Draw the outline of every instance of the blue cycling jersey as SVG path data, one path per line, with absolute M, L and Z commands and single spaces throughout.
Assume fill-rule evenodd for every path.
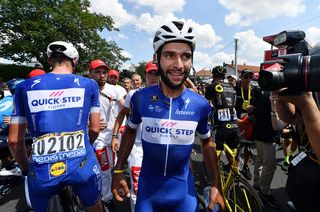
M 13 108 L 13 97 L 14 96 L 10 95 L 5 97 L 0 101 L 0 134 L 7 134 L 6 130 L 8 127 L 8 125 L 3 122 L 3 118 L 7 116 L 10 116 L 12 112 Z
M 160 210 L 179 211 L 193 211 L 197 210 L 197 203 L 195 195 L 194 183 L 189 164 L 189 160 L 196 131 L 201 139 L 205 139 L 210 137 L 210 131 L 208 125 L 208 117 L 210 113 L 210 107 L 207 101 L 201 96 L 189 89 L 185 89 L 179 97 L 175 98 L 168 98 L 164 96 L 159 85 L 157 85 L 137 91 L 132 97 L 131 102 L 131 108 L 132 112 L 128 121 L 128 126 L 132 128 L 137 128 L 142 122 L 142 142 L 144 155 L 139 180 L 138 198 L 137 200 L 136 211 Z
M 26 80 L 17 86 L 15 93 L 15 107 L 12 114 L 11 123 L 27 123 L 31 134 L 34 138 L 32 149 L 30 165 L 28 172 L 28 183 L 30 194 L 31 203 L 35 211 L 46 211 L 48 200 L 51 196 L 59 192 L 62 186 L 67 185 L 72 185 L 83 202 L 86 206 L 91 206 L 100 198 L 101 182 L 100 170 L 92 147 L 89 140 L 87 125 L 90 112 L 100 112 L 98 86 L 96 82 L 87 78 L 71 74 L 54 74 L 50 73 Z

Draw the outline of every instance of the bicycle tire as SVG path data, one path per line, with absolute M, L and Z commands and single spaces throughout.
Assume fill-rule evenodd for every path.
M 259 196 L 252 186 L 249 184 L 247 180 L 239 176 L 235 176 L 231 181 L 229 185 L 228 184 L 229 188 L 225 195 L 230 205 L 233 210 L 237 207 L 237 211 L 252 212 L 263 212 L 263 204 Z M 234 200 L 234 193 L 236 196 L 236 200 Z

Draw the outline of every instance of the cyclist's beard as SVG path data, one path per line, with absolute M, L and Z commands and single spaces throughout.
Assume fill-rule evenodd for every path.
M 183 85 L 189 74 L 190 70 L 188 70 L 188 71 L 184 73 L 184 77 L 182 81 L 178 84 L 175 84 L 171 81 L 170 80 L 167 75 L 161 67 L 159 64 L 158 70 L 161 78 L 161 81 L 171 89 L 175 90 L 179 90 Z

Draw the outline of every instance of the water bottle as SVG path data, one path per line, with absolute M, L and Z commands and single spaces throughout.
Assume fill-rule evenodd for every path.
M 208 206 L 210 199 L 210 192 L 211 188 L 210 186 L 206 186 L 203 191 L 203 195 L 205 204 L 205 207 L 208 208 Z M 219 204 L 215 204 L 214 208 L 210 211 L 213 212 L 220 212 L 220 208 Z

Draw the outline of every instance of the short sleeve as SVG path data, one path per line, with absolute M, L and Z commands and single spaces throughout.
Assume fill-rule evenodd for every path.
M 14 108 L 11 117 L 11 123 L 27 123 L 24 104 L 25 105 L 27 105 L 27 102 L 23 102 L 25 101 L 25 99 L 23 95 L 24 94 L 23 90 L 23 86 L 21 86 L 25 83 L 21 83 L 16 87 L 14 97 Z
M 210 137 L 211 135 L 210 130 L 210 126 L 209 128 L 208 122 L 211 110 L 210 106 L 204 99 L 200 112 L 201 110 L 200 118 L 198 123 L 197 128 L 196 130 L 200 139 L 206 139 Z
M 141 92 L 135 92 L 132 97 L 130 102 L 130 106 L 131 112 L 128 121 L 128 126 L 132 128 L 137 128 L 140 124 L 142 122 L 141 115 L 141 111 L 143 111 L 143 102 Z
M 91 107 L 90 111 L 91 113 L 96 112 L 100 112 L 100 108 L 99 95 L 99 88 L 96 82 L 92 80 L 91 81 L 92 86 L 91 102 Z

